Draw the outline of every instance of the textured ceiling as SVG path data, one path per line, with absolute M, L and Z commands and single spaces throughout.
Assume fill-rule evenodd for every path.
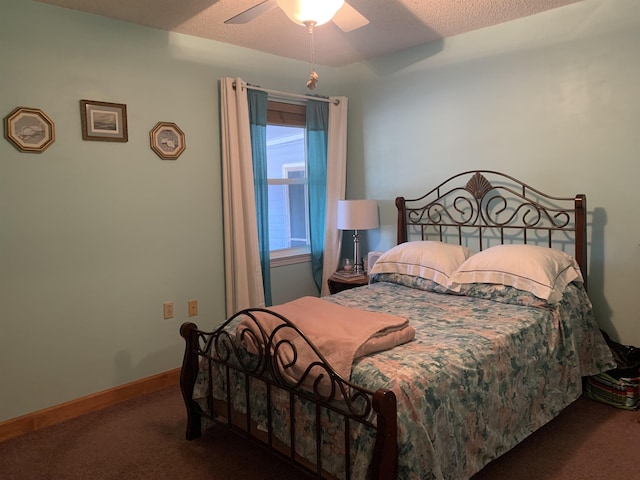
M 316 63 L 331 66 L 342 66 L 474 30 L 577 2 L 582 0 L 346 0 L 368 19 L 370 24 L 345 34 L 332 22 L 315 28 Z M 225 20 L 257 4 L 260 0 L 35 0 L 41 2 L 91 13 L 156 28 L 214 40 L 304 61 L 309 61 L 309 38 L 306 28 L 293 23 L 279 8 L 273 8 L 249 23 L 236 25 L 224 24 Z

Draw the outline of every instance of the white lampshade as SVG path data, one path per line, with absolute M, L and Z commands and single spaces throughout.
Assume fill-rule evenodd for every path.
M 341 230 L 363 230 L 376 228 L 379 226 L 377 204 L 376 200 L 339 200 L 337 212 L 337 228 Z
M 344 0 L 277 0 L 278 5 L 292 21 L 301 25 L 307 25 L 310 23 L 316 26 L 329 22 L 344 4 Z

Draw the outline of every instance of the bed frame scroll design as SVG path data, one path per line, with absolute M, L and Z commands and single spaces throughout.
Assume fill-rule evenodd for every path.
M 459 244 L 466 244 L 472 237 L 475 243 L 467 246 L 473 250 L 482 250 L 493 244 L 511 243 L 513 237 L 518 237 L 518 243 L 546 244 L 546 246 L 560 248 L 565 244 L 575 246 L 572 254 L 581 268 L 586 289 L 587 278 L 586 197 L 581 193 L 572 198 L 556 197 L 543 193 L 508 175 L 491 170 L 473 170 L 458 174 L 446 180 L 423 196 L 415 199 L 397 197 L 395 201 L 398 212 L 397 223 L 397 234 L 398 244 L 413 238 L 423 240 L 435 238 L 441 241 L 455 241 Z
M 397 423 L 396 398 L 393 392 L 383 389 L 373 392 L 358 386 L 340 377 L 308 338 L 293 324 L 281 315 L 264 308 L 244 309 L 235 314 L 213 332 L 200 331 L 195 324 L 188 322 L 181 326 L 180 333 L 186 343 L 180 382 L 182 394 L 187 410 L 187 423 L 186 438 L 190 440 L 201 436 L 202 419 L 224 424 L 231 429 L 267 448 L 315 478 L 325 478 L 322 466 L 320 409 L 325 408 L 344 419 L 345 478 L 350 480 L 350 422 L 356 422 L 375 432 L 374 454 L 371 469 L 371 479 L 390 480 L 396 478 L 397 464 Z M 289 409 L 290 440 L 287 453 L 277 446 L 273 430 L 271 393 L 273 388 L 281 389 L 289 394 L 289 404 L 302 399 L 315 405 L 316 461 L 300 461 L 295 444 L 295 417 L 293 408 Z M 268 421 L 266 439 L 261 437 L 252 421 L 250 404 L 251 380 L 265 384 Z M 232 412 L 231 374 L 243 377 L 246 410 L 239 425 L 231 420 L 238 412 Z M 211 377 L 215 369 L 221 370 L 225 385 L 226 415 L 215 412 Z M 192 397 L 203 363 L 209 376 L 205 409 Z M 297 366 L 300 347 L 314 352 L 315 360 L 308 365 Z M 266 315 L 277 323 L 272 331 L 267 331 L 258 317 Z M 248 354 L 243 345 L 249 342 L 253 345 L 252 354 Z M 238 319 L 243 319 L 242 327 L 237 328 Z

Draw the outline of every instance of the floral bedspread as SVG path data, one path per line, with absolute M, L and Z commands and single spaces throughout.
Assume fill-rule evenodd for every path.
M 356 360 L 350 380 L 371 390 L 386 388 L 395 392 L 398 404 L 398 479 L 467 479 L 556 416 L 581 394 L 581 377 L 614 368 L 615 364 L 594 320 L 589 300 L 582 287 L 570 285 L 559 305 L 553 307 L 525 306 L 511 303 L 502 291 L 501 298 L 491 299 L 436 293 L 391 283 L 381 282 L 333 295 L 326 300 L 346 306 L 390 313 L 408 318 L 416 330 L 416 338 L 412 342 Z M 356 428 L 352 445 L 352 479 L 366 479 L 373 441 L 370 435 L 359 436 Z M 323 467 L 339 478 L 343 477 L 339 448 L 344 433 L 328 427 L 323 434 L 323 448 L 331 449 L 323 459 Z M 299 405 L 295 423 L 304 433 L 296 439 L 296 448 L 313 458 L 316 446 L 312 439 L 307 446 L 304 438 L 312 438 L 313 422 L 304 420 L 305 406 Z M 203 397 L 205 391 L 206 375 L 201 375 L 193 398 Z M 274 421 L 288 437 L 288 416 L 276 416 Z M 253 417 L 265 410 L 257 394 L 251 408 Z M 329 413 L 323 424 L 334 421 Z M 241 410 L 244 395 L 238 395 Z M 325 459 L 335 458 L 335 465 Z M 238 380 L 237 390 L 243 388 Z

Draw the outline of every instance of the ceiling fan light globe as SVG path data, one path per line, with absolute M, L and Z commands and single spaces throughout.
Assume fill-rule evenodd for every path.
M 308 26 L 310 23 L 316 26 L 329 22 L 340 8 L 344 5 L 344 0 L 277 0 L 277 4 L 286 14 L 291 20 L 298 24 Z

